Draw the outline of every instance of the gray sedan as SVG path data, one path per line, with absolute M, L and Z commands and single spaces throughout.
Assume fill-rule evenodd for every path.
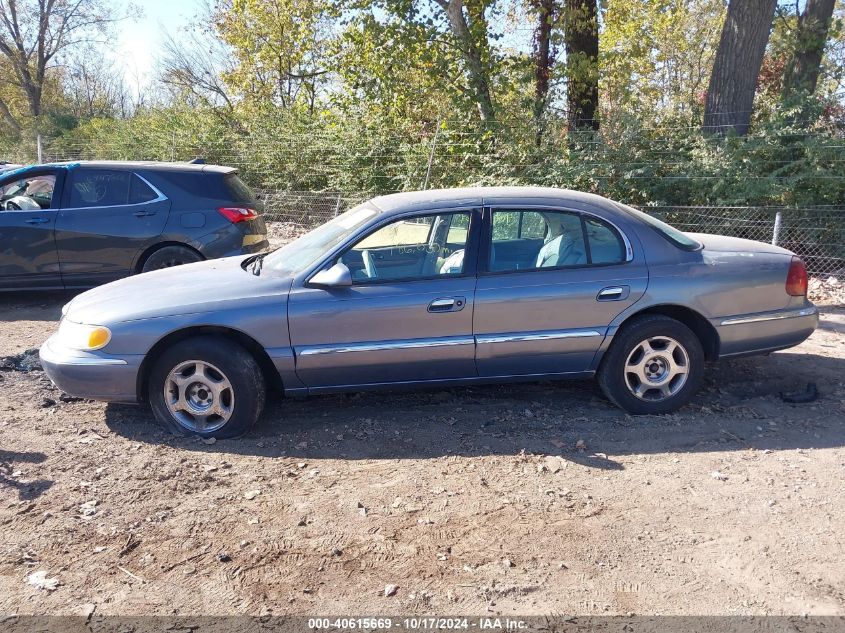
M 54 384 L 72 395 L 108 401 L 149 402 L 158 421 L 174 432 L 229 438 L 247 431 L 260 415 L 269 387 L 300 395 L 390 387 L 433 386 L 596 377 L 607 398 L 634 415 L 672 412 L 691 400 L 702 381 L 705 361 L 766 353 L 800 344 L 818 325 L 817 309 L 806 299 L 807 279 L 804 263 L 791 252 L 772 245 L 729 237 L 683 233 L 634 209 L 595 195 L 555 189 L 508 187 L 426 191 L 378 197 L 351 210 L 275 252 L 198 263 L 124 279 L 81 294 L 66 306 L 58 332 L 41 347 L 41 361 Z

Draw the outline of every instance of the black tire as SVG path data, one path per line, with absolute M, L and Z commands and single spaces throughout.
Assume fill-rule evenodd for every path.
M 244 434 L 254 425 L 263 410 L 266 394 L 264 377 L 254 357 L 238 344 L 220 336 L 198 336 L 178 343 L 166 350 L 156 361 L 151 370 L 149 379 L 148 398 L 156 419 L 170 432 L 179 435 L 196 435 L 201 437 L 230 438 Z M 229 415 L 227 421 L 220 415 L 194 417 L 187 409 L 173 413 L 165 400 L 165 382 L 171 387 L 171 398 L 178 388 L 168 378 L 172 371 L 184 364 L 190 365 L 190 361 L 198 361 L 207 365 L 214 378 L 227 380 L 230 388 L 223 396 L 228 402 Z M 187 397 L 188 388 L 194 389 L 202 384 L 201 380 L 186 387 L 182 393 Z M 207 428 L 196 428 L 205 426 L 195 421 L 200 418 L 206 419 Z M 210 390 L 202 390 L 205 396 L 213 400 L 217 396 L 209 395 Z M 193 377 L 188 375 L 186 382 Z M 222 421 L 222 425 L 214 427 Z
M 187 247 L 179 246 L 167 246 L 155 251 L 146 258 L 141 269 L 142 273 L 180 265 L 202 261 L 203 257 L 195 251 Z
M 647 315 L 633 319 L 618 332 L 605 355 L 597 372 L 598 383 L 605 396 L 617 406 L 631 414 L 646 415 L 672 413 L 688 403 L 700 388 L 704 376 L 705 356 L 700 340 L 686 325 L 674 319 L 661 315 Z M 643 354 L 642 342 L 666 336 L 678 343 L 684 349 L 674 353 L 672 360 L 683 359 L 686 363 L 686 379 L 681 382 L 680 377 L 670 379 L 669 384 L 676 380 L 677 391 L 670 395 L 660 394 L 658 387 L 650 388 L 650 383 L 643 382 L 645 392 L 644 397 L 639 397 L 633 393 L 639 382 L 635 374 L 625 370 L 631 354 Z M 648 397 L 663 399 L 649 401 Z M 637 355 L 632 360 L 638 361 Z

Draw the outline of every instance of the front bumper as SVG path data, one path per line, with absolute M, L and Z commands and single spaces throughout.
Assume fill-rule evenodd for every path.
M 139 370 L 144 355 L 111 355 L 100 352 L 85 352 L 64 347 L 54 335 L 42 345 L 39 351 L 41 364 L 50 380 L 60 389 L 73 396 L 96 400 L 133 403 L 138 401 L 137 387 Z
M 732 316 L 712 321 L 718 333 L 720 342 L 720 358 L 725 358 L 765 353 L 788 348 L 800 344 L 810 336 L 818 325 L 819 317 L 817 308 L 807 301 L 808 305 L 767 312 Z

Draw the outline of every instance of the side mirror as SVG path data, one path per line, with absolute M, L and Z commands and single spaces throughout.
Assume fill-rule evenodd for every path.
M 338 262 L 329 269 L 320 271 L 310 279 L 309 285 L 324 287 L 348 287 L 352 286 L 352 278 L 350 270 L 345 264 Z

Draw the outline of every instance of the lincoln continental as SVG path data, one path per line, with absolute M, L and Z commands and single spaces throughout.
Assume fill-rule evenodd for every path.
M 663 414 L 688 404 L 702 383 L 706 362 L 771 352 L 797 345 L 811 335 L 818 323 L 817 309 L 807 299 L 807 275 L 803 260 L 784 248 L 738 238 L 681 232 L 645 213 L 599 196 L 560 189 L 507 187 L 410 192 L 373 198 L 275 251 L 196 263 L 137 275 L 80 294 L 65 306 L 58 330 L 40 349 L 42 365 L 54 383 L 69 394 L 99 400 L 148 404 L 159 421 L 171 431 L 218 438 L 242 435 L 258 420 L 269 388 L 294 396 L 369 389 L 444 386 L 595 377 L 608 400 L 631 414 Z

